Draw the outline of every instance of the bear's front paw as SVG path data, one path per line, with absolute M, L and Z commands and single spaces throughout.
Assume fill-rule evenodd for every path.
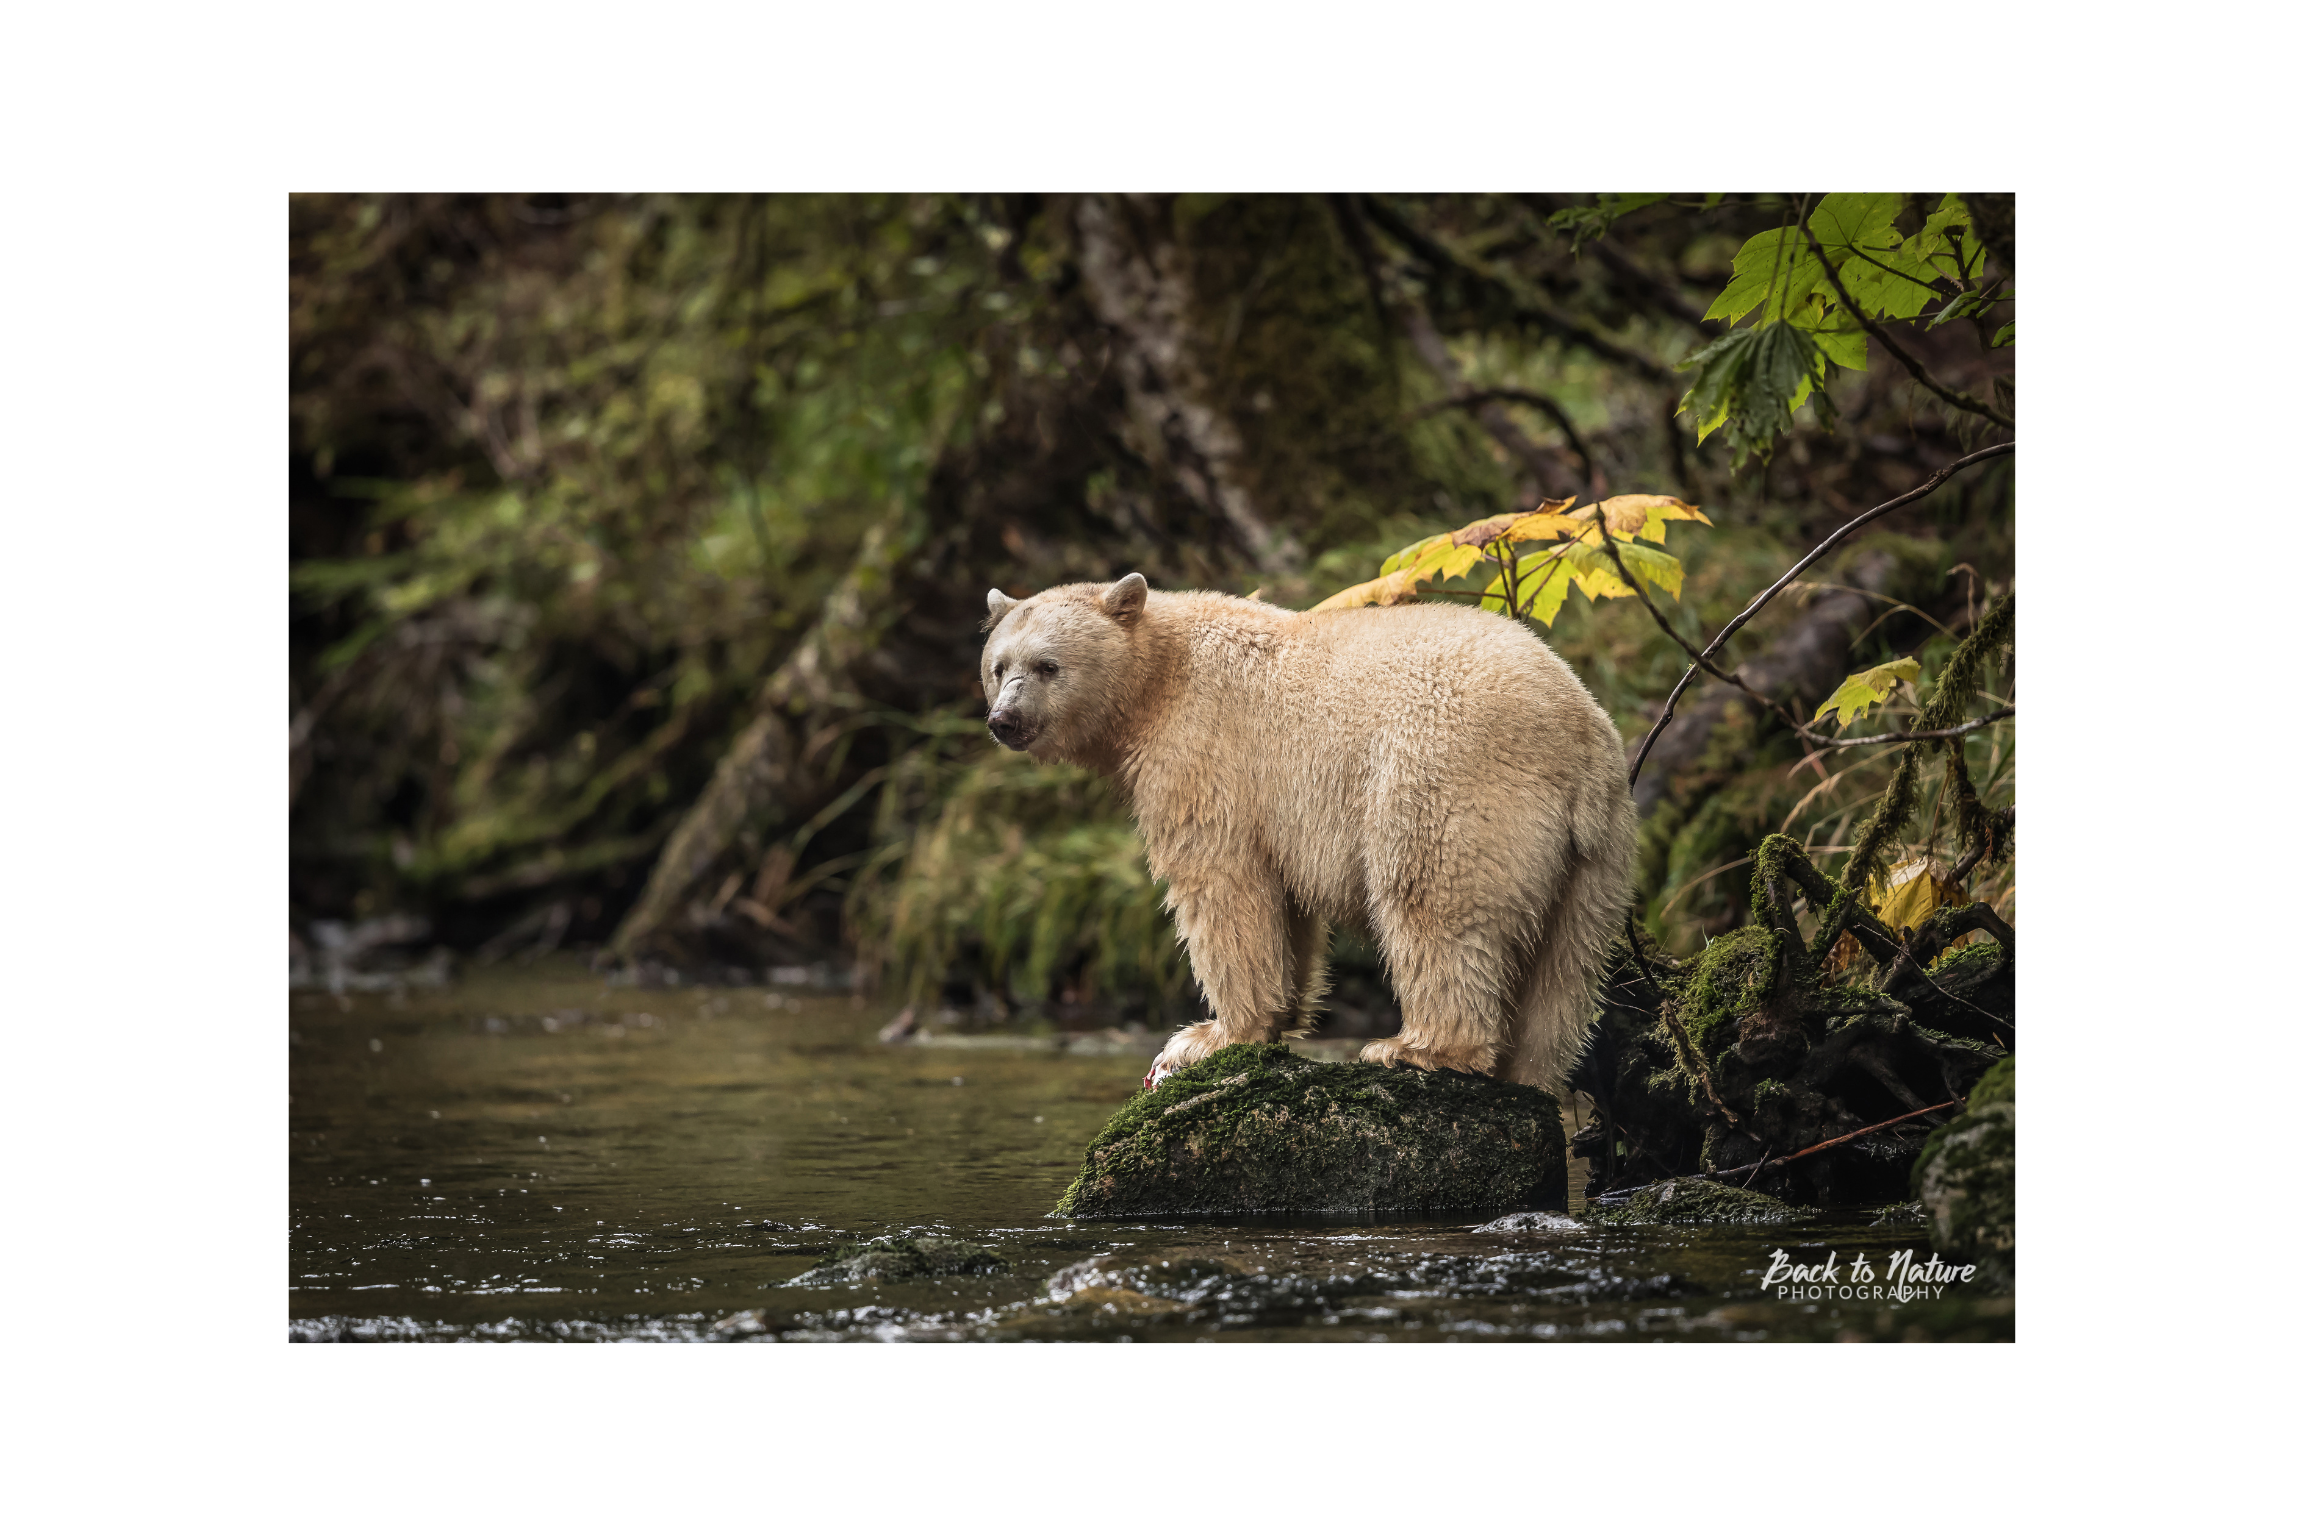
M 1142 1083 L 1146 1089 L 1155 1088 L 1167 1076 L 1206 1057 L 1223 1044 L 1218 1022 L 1211 1020 L 1179 1029 L 1156 1058 Z

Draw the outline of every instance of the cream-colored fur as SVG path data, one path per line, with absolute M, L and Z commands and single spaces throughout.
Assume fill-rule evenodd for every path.
M 1157 1077 L 1237 1041 L 1269 1041 L 1308 1028 L 1319 1000 L 1330 924 L 1360 925 L 1382 948 L 1404 1015 L 1401 1033 L 1365 1046 L 1362 1060 L 1493 1074 L 1558 1090 L 1587 1040 L 1594 976 L 1629 899 L 1636 825 L 1617 730 L 1567 666 L 1525 628 L 1498 615 L 1440 603 L 1304 614 L 1214 593 L 1154 593 L 1134 574 L 1117 583 L 1063 586 L 1021 601 L 989 593 L 992 627 L 981 665 L 995 736 L 1038 757 L 1096 767 L 1123 786 L 1214 1018 L 1176 1032 L 1154 1066 Z

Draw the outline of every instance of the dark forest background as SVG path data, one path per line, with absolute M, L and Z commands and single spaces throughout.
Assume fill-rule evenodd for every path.
M 1211 587 L 1309 607 L 1416 539 L 1550 498 L 1661 492 L 1701 505 L 1714 526 L 1673 525 L 1686 585 L 1659 612 L 1698 645 L 1832 529 L 2006 431 L 2013 409 L 2012 312 L 1888 327 L 1901 351 L 1833 372 L 1765 456 L 1696 435 L 1682 363 L 1730 328 L 1705 316 L 1748 238 L 1783 225 L 1801 196 L 297 196 L 290 203 L 291 912 L 299 951 L 444 947 L 485 960 L 577 949 L 606 964 L 707 973 L 828 962 L 855 982 L 992 1016 L 1187 1016 L 1190 981 L 1124 816 L 1099 781 L 999 750 L 983 731 L 975 668 L 984 595 L 1143 571 L 1157 587 Z M 1735 638 L 1724 661 L 1801 721 L 1853 671 L 1916 657 L 1921 676 L 1846 736 L 1906 727 L 1932 675 L 2013 576 L 2012 457 L 1970 470 L 1841 547 Z M 1767 833 L 1789 832 L 1828 870 L 1890 781 L 1897 746 L 1824 751 L 1723 682 L 1684 698 L 1642 774 L 1641 920 L 1682 954 L 1748 919 L 1745 861 Z M 1545 632 L 1637 745 L 1688 659 L 1642 604 L 1571 597 Z M 1990 280 L 2014 281 L 2014 200 L 1980 193 L 1965 199 Z M 2013 802 L 2013 723 L 1963 738 L 1968 773 L 1995 808 Z M 1375 957 L 1342 936 L 1338 1012 L 1382 1027 Z M 1954 854 L 1952 825 L 1922 806 L 1893 859 Z M 2013 861 L 1988 865 L 1972 893 L 2013 917 Z M 1913 232 L 1943 194 L 1913 195 L 1899 226 Z M 1978 708 L 2006 706 L 2013 681 L 1994 671 Z

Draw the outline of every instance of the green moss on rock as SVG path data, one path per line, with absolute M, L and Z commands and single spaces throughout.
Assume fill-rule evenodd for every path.
M 2015 1110 L 2010 1060 L 1995 1065 L 1994 1073 L 2007 1069 L 2005 1080 L 1993 1089 L 2006 1088 L 2010 1097 L 1977 1107 L 1977 1094 L 1971 1094 L 1971 1110 L 1933 1131 L 1914 1166 L 1913 1187 L 1920 1204 L 1928 1211 L 1931 1240 L 1947 1254 L 1979 1261 L 1995 1278 L 2012 1275 L 2015 1247 Z M 1978 1094 L 1993 1080 L 1990 1072 L 1978 1086 Z
M 1913 1189 L 1930 1217 L 1932 1238 L 1947 1251 L 1979 1259 L 2012 1259 L 2014 1242 L 2014 1063 L 2012 1055 L 1995 1062 L 1970 1089 L 1965 1112 L 1931 1133 L 1914 1166 Z
M 1742 1189 L 1707 1179 L 1683 1179 L 1641 1189 L 1620 1204 L 1594 1205 L 1585 1211 L 1585 1221 L 1600 1225 L 1685 1224 L 1765 1224 L 1783 1222 L 1814 1214 L 1808 1209 L 1753 1190 Z
M 1310 1061 L 1277 1044 L 1242 1044 L 1219 1051 L 1127 1103 L 1089 1145 L 1080 1175 L 1057 1203 L 1056 1215 L 1080 1218 L 1202 1213 L 1523 1209 L 1566 1199 L 1566 1155 L 1557 1102 L 1542 1090 L 1465 1075 Z
M 830 1260 L 785 1283 L 794 1287 L 857 1283 L 867 1279 L 904 1280 L 948 1275 L 1004 1273 L 1009 1263 L 994 1251 L 961 1240 L 931 1236 L 918 1238 L 882 1239 L 842 1247 Z
M 1996 1103 L 2014 1104 L 2014 1069 L 2012 1055 L 2002 1059 L 1989 1068 L 1971 1089 L 1967 1101 L 1967 1110 L 1972 1112 Z

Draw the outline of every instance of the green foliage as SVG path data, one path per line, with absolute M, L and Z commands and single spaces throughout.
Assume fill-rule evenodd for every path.
M 1679 364 L 1697 373 L 1680 409 L 1695 419 L 1700 440 L 1725 427 L 1735 463 L 1756 452 L 1765 457 L 1800 405 L 1813 398 L 1822 424 L 1832 424 L 1832 404 L 1823 388 L 1834 368 L 1865 369 L 1868 339 L 1860 315 L 1875 320 L 1916 321 L 1935 303 L 1930 327 L 1958 318 L 1980 318 L 2008 300 L 1979 278 L 1986 256 L 1963 201 L 1949 193 L 1909 236 L 1899 230 L 1908 200 L 1901 194 L 1832 194 L 1776 228 L 1750 237 L 1735 256 L 1730 280 L 1705 313 L 1705 319 L 1756 320 L 1751 330 L 1732 329 Z M 2012 324 L 2001 327 L 1991 346 L 2013 338 Z
M 1975 321 L 1978 348 L 2014 335 L 1956 208 L 1825 199 L 1807 221 L 1829 256 L 1819 264 L 1783 199 L 1635 195 L 1568 208 L 1547 197 L 1211 198 L 1130 205 L 1151 254 L 1189 274 L 1181 320 L 1203 374 L 1193 398 L 1238 434 L 1231 471 L 1266 523 L 1310 552 L 1298 571 L 1262 570 L 1232 544 L 1195 456 L 1135 400 L 1127 349 L 1092 301 L 1069 199 L 938 197 L 299 197 L 291 200 L 292 886 L 298 916 L 423 912 L 460 948 L 565 901 L 578 911 L 568 944 L 602 939 L 758 708 L 761 685 L 813 629 L 873 527 L 923 529 L 869 591 L 887 610 L 827 709 L 798 733 L 810 784 L 740 831 L 694 895 L 718 960 L 780 962 L 845 939 L 915 996 L 972 982 L 1018 999 L 1132 995 L 1172 1006 L 1190 981 L 1120 808 L 1099 788 L 993 752 L 969 703 L 979 594 L 1141 567 L 1161 586 L 1252 590 L 1297 607 L 1366 576 L 1534 618 L 1633 740 L 1687 661 L 1631 596 L 1638 588 L 1700 637 L 1790 563 L 1822 509 L 1904 489 L 1908 459 L 1780 453 L 1760 495 L 1736 492 L 1723 470 L 1779 439 L 1833 368 L 1865 362 L 1825 272 L 1870 305 Z M 1671 903 L 1681 944 L 1738 922 L 1741 881 L 1709 877 L 1801 808 L 1810 845 L 1839 842 L 1890 773 L 1840 757 L 1786 779 L 1801 750 L 1738 699 L 1719 711 L 1701 762 L 1676 765 L 1644 832 L 1650 914 Z M 1614 529 L 1613 554 L 1588 523 L 1457 543 L 1457 534 L 1572 485 L 1672 485 L 1709 507 L 1732 495 L 1738 533 L 1684 569 L 1663 511 Z M 1928 552 L 1926 581 L 1863 580 L 1942 615 L 1934 578 L 1954 560 L 2007 569 L 1996 498 L 1936 503 L 1958 540 Z M 1686 355 L 1723 272 L 1738 299 L 1731 344 L 1696 371 L 1700 434 L 1670 427 L 1670 358 Z M 1842 400 L 1860 431 L 1908 433 L 1926 458 L 1946 435 L 1924 400 L 1870 388 Z M 1900 617 L 1849 666 L 1914 652 L 1928 669 L 1943 661 Z M 2004 804 L 1998 734 L 1964 759 L 1981 801 Z M 1737 640 L 1749 658 L 1790 632 L 1800 609 L 1787 599 Z M 1997 247 L 2013 245 L 2005 200 L 1975 200 Z M 1453 367 L 1409 335 L 1409 311 L 1426 316 Z M 1490 420 L 1501 410 L 1527 439 L 1508 449 Z M 1590 611 L 1559 626 L 1571 588 Z
M 1681 411 L 1695 418 L 1699 441 L 1724 428 L 1734 461 L 1739 464 L 1753 451 L 1765 453 L 1776 437 L 1791 429 L 1793 412 L 1813 394 L 1821 409 L 1829 409 L 1829 395 L 1814 393 L 1827 377 L 1829 358 L 1812 333 L 1780 319 L 1746 331 L 1730 330 L 1678 366 L 1697 370 L 1696 378 L 1683 400 Z
M 1077 1003 L 1120 994 L 1172 1006 L 1191 988 L 1189 971 L 1132 825 L 1115 803 L 1108 782 L 1086 770 L 1050 765 L 987 745 L 980 755 L 958 767 L 950 785 L 934 787 L 926 820 L 915 828 L 896 828 L 879 863 L 890 875 L 859 881 L 850 910 L 868 964 L 891 971 L 911 1002 L 925 1002 L 950 975 L 975 973 L 1019 1003 L 1048 1002 L 1065 992 Z
M 520 199 L 306 198 L 291 203 L 292 425 L 319 495 L 362 505 L 351 550 L 296 565 L 290 589 L 301 618 L 332 637 L 295 682 L 333 764 L 330 800 L 307 808 L 298 841 L 307 856 L 329 848 L 402 887 L 477 897 L 542 885 L 569 872 L 572 846 L 615 863 L 661 839 L 764 676 L 805 626 L 869 526 L 892 504 L 918 503 L 937 455 L 972 432 L 985 394 L 977 340 L 1016 305 L 995 287 L 993 246 L 965 203 L 901 198 L 630 198 L 538 210 Z M 421 803 L 387 863 L 359 841 L 385 803 Z M 407 400 L 424 403 L 423 448 L 411 452 Z

